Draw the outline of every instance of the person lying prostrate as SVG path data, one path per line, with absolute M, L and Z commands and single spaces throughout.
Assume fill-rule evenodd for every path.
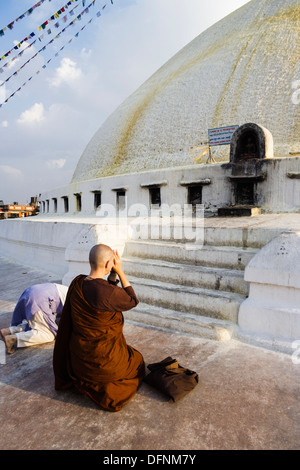
M 28 287 L 22 294 L 17 303 L 13 313 L 10 326 L 6 328 L 1 329 L 0 333 L 6 345 L 6 350 L 8 354 L 13 354 L 17 348 L 22 348 L 50 342 L 54 341 L 57 333 L 59 317 L 62 311 L 68 289 L 67 286 L 54 283 L 43 283 Z

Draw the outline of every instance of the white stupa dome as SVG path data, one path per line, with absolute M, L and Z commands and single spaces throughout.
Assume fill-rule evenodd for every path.
M 287 157 L 300 152 L 300 105 L 294 98 L 297 84 L 300 79 L 300 0 L 252 0 L 201 34 L 173 57 L 117 108 L 103 124 L 89 143 L 79 161 L 71 182 L 76 182 L 108 176 L 126 174 L 154 169 L 193 165 L 190 150 L 206 141 L 208 129 L 230 125 L 241 125 L 247 122 L 257 122 L 273 133 L 275 157 Z M 225 161 L 229 159 L 229 150 L 226 146 L 214 148 L 216 161 Z

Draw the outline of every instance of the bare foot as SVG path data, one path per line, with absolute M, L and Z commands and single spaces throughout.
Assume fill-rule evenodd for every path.
M 7 352 L 8 354 L 12 354 L 14 353 L 16 349 L 16 345 L 17 339 L 16 335 L 8 335 L 4 336 L 4 341 L 6 346 Z
M 5 336 L 10 335 L 11 335 L 10 330 L 7 328 L 3 328 L 5 329 L 1 329 L 0 332 L 1 335 L 4 340 L 4 338 Z

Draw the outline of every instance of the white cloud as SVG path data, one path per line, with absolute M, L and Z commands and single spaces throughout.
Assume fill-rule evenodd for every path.
M 42 103 L 35 103 L 32 107 L 22 113 L 20 117 L 17 121 L 18 123 L 23 124 L 30 124 L 40 122 L 45 119 L 44 112 L 44 107 Z
M 82 49 L 80 54 L 82 58 L 87 59 L 89 59 L 90 58 L 92 54 L 92 50 L 90 49 L 86 50 L 88 49 L 84 48 Z
M 21 176 L 21 174 L 22 174 L 20 170 L 15 168 L 8 165 L 0 165 L 0 173 L 2 173 L 8 176 L 17 177 Z
M 58 87 L 64 83 L 70 84 L 70 83 L 75 81 L 82 76 L 82 72 L 80 68 L 78 68 L 76 63 L 69 58 L 66 57 L 61 60 L 60 66 L 56 70 L 55 76 L 51 79 L 48 80 L 51 86 Z
M 8 121 L 2 121 L 2 127 L 8 127 Z
M 51 160 L 47 161 L 47 167 L 50 169 L 58 169 L 63 168 L 66 162 L 66 159 L 59 159 L 57 160 Z

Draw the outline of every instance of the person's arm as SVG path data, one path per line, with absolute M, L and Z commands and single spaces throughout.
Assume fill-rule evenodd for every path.
M 122 286 L 124 289 L 131 286 L 131 285 L 128 279 L 123 270 L 121 270 L 120 272 L 119 270 L 118 276 L 119 274 L 119 279 L 120 279 Z
M 124 288 L 115 286 L 113 291 L 109 299 L 109 303 L 112 310 L 117 311 L 127 311 L 135 307 L 139 302 L 134 291 L 132 286 L 130 285 Z
M 123 270 L 122 265 L 122 261 L 117 251 L 114 251 L 114 267 L 111 269 L 118 275 L 122 285 L 122 287 L 117 287 L 110 298 L 110 301 L 114 309 L 124 311 L 129 310 L 135 307 L 139 302 L 133 289 L 126 275 Z

